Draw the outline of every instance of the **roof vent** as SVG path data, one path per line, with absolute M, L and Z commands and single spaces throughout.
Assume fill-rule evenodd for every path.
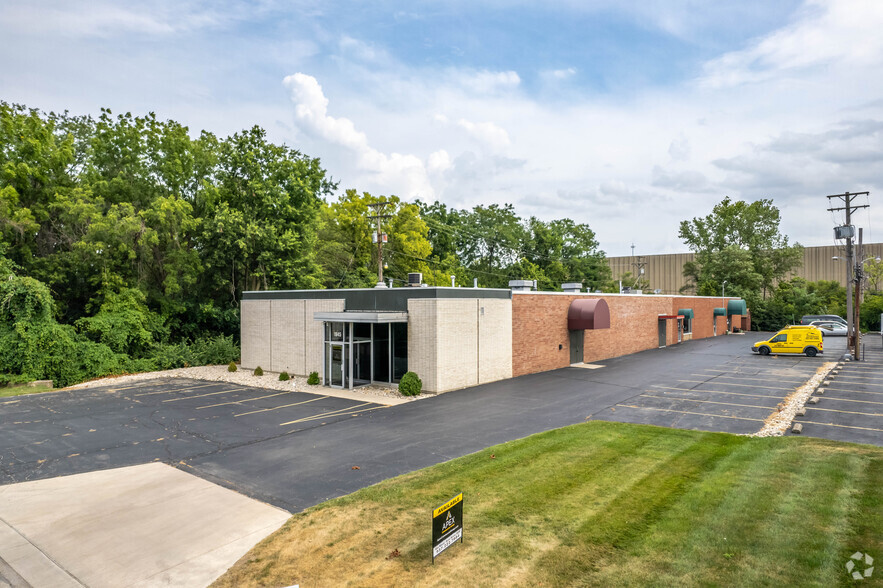
M 380 281 L 376 283 L 375 288 L 382 289 L 380 288 L 384 289 L 388 287 L 386 283 L 381 281 Z
M 571 283 L 564 283 L 561 287 L 563 292 L 572 293 L 582 293 L 582 282 L 575 283 Z
M 533 280 L 510 280 L 508 284 L 510 288 L 514 291 L 531 291 L 535 286 L 536 282 Z

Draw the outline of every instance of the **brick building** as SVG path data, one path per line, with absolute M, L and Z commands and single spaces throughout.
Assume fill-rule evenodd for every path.
M 576 363 L 589 363 L 689 340 L 721 335 L 732 327 L 744 327 L 743 316 L 748 314 L 744 301 L 734 298 L 565 292 L 541 292 L 513 289 L 420 287 L 416 288 L 245 292 L 241 307 L 242 366 L 301 375 L 317 372 L 324 385 L 349 389 L 372 382 L 397 382 L 406 371 L 418 373 L 427 392 L 440 392 L 567 366 Z

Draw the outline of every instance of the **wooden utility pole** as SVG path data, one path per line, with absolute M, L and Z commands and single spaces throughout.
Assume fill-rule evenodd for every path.
M 853 243 L 854 229 L 851 222 L 851 214 L 856 210 L 869 207 L 869 205 L 852 205 L 852 199 L 861 195 L 867 196 L 870 192 L 846 193 L 827 196 L 829 203 L 832 198 L 840 198 L 844 203 L 843 207 L 831 207 L 827 211 L 836 211 L 845 210 L 845 231 L 843 235 L 838 235 L 837 230 L 842 227 L 835 228 L 835 238 L 846 238 L 847 267 L 847 347 L 852 350 L 853 357 L 857 358 L 857 341 L 855 325 L 854 304 L 854 266 Z
M 384 234 L 381 229 L 381 220 L 393 217 L 389 214 L 384 214 L 385 208 L 389 203 L 388 201 L 383 201 L 367 205 L 374 210 L 375 214 L 367 218 L 377 220 L 377 230 L 375 234 L 375 238 L 378 245 L 378 287 L 383 284 L 383 257 L 382 250 Z

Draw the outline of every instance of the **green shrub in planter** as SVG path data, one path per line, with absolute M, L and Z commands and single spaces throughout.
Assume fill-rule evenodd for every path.
M 310 385 L 318 385 L 319 383 L 319 377 L 318 372 L 315 371 L 310 373 L 306 382 Z
M 228 372 L 235 372 L 237 371 L 237 367 L 235 363 L 231 361 L 228 366 Z
M 290 380 L 290 375 L 285 371 L 284 371 L 279 374 L 279 380 L 282 381 L 286 381 Z
M 422 389 L 422 382 L 416 373 L 408 371 L 404 374 L 399 383 L 399 389 L 400 393 L 406 396 L 415 396 L 420 394 Z
M 256 367 L 253 373 L 256 376 L 263 376 L 263 371 L 261 367 L 259 366 L 257 367 Z

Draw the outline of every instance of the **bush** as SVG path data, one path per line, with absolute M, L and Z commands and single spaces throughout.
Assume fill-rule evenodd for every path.
M 253 375 L 258 376 L 263 376 L 263 371 L 261 367 L 259 366 L 257 366 L 254 371 L 253 374 Z
M 290 375 L 285 371 L 284 371 L 279 374 L 279 380 L 282 381 L 286 381 L 290 380 Z
M 399 383 L 399 392 L 406 396 L 415 396 L 420 394 L 422 389 L 422 380 L 413 372 L 409 371 L 404 374 Z
M 318 372 L 315 371 L 310 373 L 306 382 L 310 385 L 318 385 L 319 383 L 319 377 Z
M 228 372 L 235 372 L 237 371 L 237 367 L 235 362 L 231 361 L 228 366 Z

